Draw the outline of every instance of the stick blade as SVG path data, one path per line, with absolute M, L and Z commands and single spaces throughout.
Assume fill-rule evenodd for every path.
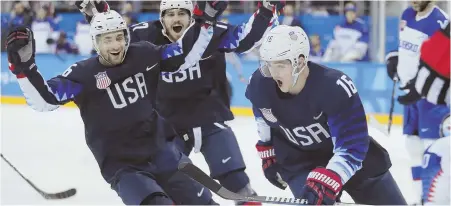
M 73 188 L 66 191 L 57 193 L 50 193 L 40 192 L 42 196 L 46 199 L 51 200 L 65 199 L 74 196 L 77 192 L 78 191 L 74 188 Z

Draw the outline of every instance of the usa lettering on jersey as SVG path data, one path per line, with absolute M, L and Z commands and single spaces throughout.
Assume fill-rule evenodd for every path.
M 311 145 L 315 143 L 319 143 L 323 142 L 323 138 L 324 139 L 330 138 L 331 135 L 329 133 L 320 123 L 314 123 L 305 127 L 303 126 L 296 127 L 292 129 L 284 128 L 286 127 L 280 126 L 280 127 L 285 134 L 289 141 L 297 145 L 307 146 Z
M 112 104 L 116 109 L 120 109 L 125 107 L 136 102 L 140 98 L 144 98 L 148 93 L 144 75 L 143 73 L 138 73 L 131 77 L 129 77 L 122 82 L 114 84 L 113 88 L 110 87 L 106 88 L 109 97 Z M 114 97 L 117 96 L 118 100 Z
M 168 73 L 161 76 L 162 80 L 168 83 L 175 83 L 182 82 L 188 80 L 199 79 L 202 77 L 201 72 L 201 70 L 199 66 L 199 63 L 196 64 L 188 69 L 175 73 Z

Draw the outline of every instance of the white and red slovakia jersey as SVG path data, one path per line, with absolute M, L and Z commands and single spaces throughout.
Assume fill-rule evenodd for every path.
M 450 205 L 450 153 L 449 149 L 450 145 L 450 135 L 436 140 L 426 151 L 424 154 L 423 163 L 422 179 L 423 189 L 423 196 L 424 204 L 435 205 Z

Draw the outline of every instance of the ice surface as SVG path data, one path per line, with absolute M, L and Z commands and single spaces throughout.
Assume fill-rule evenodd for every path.
M 119 205 L 123 204 L 117 195 L 101 177 L 96 161 L 85 143 L 83 126 L 78 109 L 68 108 L 61 108 L 57 111 L 42 113 L 25 106 L 1 105 L 1 152 L 27 177 L 43 190 L 49 192 L 57 192 L 74 187 L 78 190 L 77 195 L 69 199 L 53 201 L 45 200 L 38 194 L 24 181 L 2 160 L 0 164 L 1 168 L 0 204 L 44 204 L 51 205 L 88 204 Z M 271 185 L 265 178 L 262 172 L 261 163 L 254 146 L 258 138 L 255 125 L 252 117 L 238 117 L 230 123 L 236 135 L 247 166 L 247 172 L 250 177 L 253 188 L 261 195 L 291 197 L 291 192 L 287 190 L 281 190 Z M 415 196 L 411 187 L 411 181 L 410 168 L 408 164 L 408 158 L 404 145 L 404 138 L 401 134 L 401 129 L 396 127 L 392 130 L 392 137 L 387 137 L 374 129 L 370 128 L 370 134 L 389 151 L 393 164 L 391 171 L 407 201 Z M 195 164 L 205 171 L 209 171 L 202 154 L 192 154 L 191 157 Z M 224 200 L 218 197 L 214 197 L 218 203 L 230 205 L 234 202 Z M 346 194 L 342 198 L 342 202 L 353 202 Z

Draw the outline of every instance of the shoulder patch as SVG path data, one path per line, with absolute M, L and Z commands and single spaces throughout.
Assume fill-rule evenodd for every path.
M 262 114 L 266 120 L 267 119 L 270 122 L 274 123 L 277 122 L 277 118 L 273 115 L 271 109 L 264 108 L 260 108 L 260 110 L 262 113 Z

